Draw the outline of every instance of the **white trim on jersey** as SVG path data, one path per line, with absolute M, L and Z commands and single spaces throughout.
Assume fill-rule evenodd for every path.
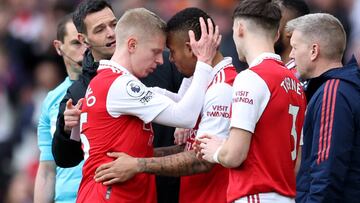
M 238 74 L 234 82 L 233 86 L 233 90 L 232 117 L 230 126 L 233 127 L 242 129 L 254 133 L 255 127 L 270 99 L 271 94 L 265 81 L 257 74 L 248 69 Z
M 267 59 L 271 59 L 281 61 L 281 57 L 278 55 L 273 53 L 267 52 L 265 52 L 263 53 L 258 56 L 250 63 L 249 68 L 259 65 L 263 60 Z
M 125 73 L 126 74 L 130 74 L 130 73 L 127 69 L 116 62 L 111 60 L 100 60 L 99 62 L 99 66 L 97 70 L 97 71 L 106 69 L 110 68 L 113 72 L 119 72 L 121 71 Z
M 230 57 L 224 57 L 224 59 L 217 64 L 215 66 L 212 71 L 211 75 L 211 79 L 209 83 L 210 84 L 215 77 L 215 76 L 217 77 L 221 77 L 216 80 L 218 81 L 216 82 L 220 82 L 225 80 L 225 74 L 224 72 L 222 76 L 221 76 L 217 73 L 220 71 L 223 71 L 223 69 L 230 65 L 232 65 L 232 58 Z
M 293 59 L 292 59 L 287 63 L 286 63 L 285 67 L 286 67 L 290 70 L 294 68 L 296 68 L 295 60 Z
M 275 203 L 273 202 L 280 203 L 295 203 L 295 200 L 292 198 L 287 197 L 274 192 L 271 192 L 267 193 L 262 193 L 250 195 L 246 196 L 234 201 L 234 203 Z

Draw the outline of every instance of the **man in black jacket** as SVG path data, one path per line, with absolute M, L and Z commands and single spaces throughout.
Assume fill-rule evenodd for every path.
M 70 129 L 66 129 L 64 119 L 64 113 L 67 101 L 70 99 L 74 105 L 85 95 L 86 89 L 91 79 L 95 76 L 98 65 L 98 61 L 102 59 L 109 59 L 112 55 L 115 49 L 115 40 L 114 29 L 117 21 L 113 13 L 111 5 L 104 0 L 86 0 L 79 4 L 74 14 L 74 23 L 77 29 L 80 34 L 79 38 L 81 42 L 86 43 L 89 49 L 85 53 L 83 64 L 83 72 L 78 81 L 75 81 L 69 88 L 65 96 L 60 104 L 58 119 L 52 145 L 52 150 L 56 164 L 61 167 L 72 167 L 78 165 L 83 159 L 83 152 L 81 146 L 81 142 L 70 139 Z M 168 53 L 164 52 L 164 64 L 160 66 L 150 75 L 141 81 L 148 86 L 157 86 L 176 92 L 181 84 L 182 78 L 181 74 L 177 71 L 176 67 L 168 61 Z M 177 179 L 164 177 L 157 177 L 158 195 L 158 202 L 176 202 L 177 200 L 179 183 Z M 174 129 L 169 127 L 154 124 L 153 126 L 155 137 L 154 143 L 155 147 L 166 146 L 173 144 L 173 135 Z

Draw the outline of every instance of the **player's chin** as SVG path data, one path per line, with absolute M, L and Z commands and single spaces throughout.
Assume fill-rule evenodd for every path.
M 138 78 L 144 78 L 148 76 L 151 72 L 145 72 Z
M 155 68 L 151 68 L 147 70 L 147 73 L 148 75 L 154 72 L 156 68 L 155 66 Z

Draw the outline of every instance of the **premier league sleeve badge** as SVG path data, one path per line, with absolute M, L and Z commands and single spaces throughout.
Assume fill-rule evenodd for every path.
M 126 86 L 127 93 L 132 97 L 138 98 L 139 97 L 143 96 L 145 92 L 146 87 L 141 82 L 134 80 L 132 80 L 128 82 Z

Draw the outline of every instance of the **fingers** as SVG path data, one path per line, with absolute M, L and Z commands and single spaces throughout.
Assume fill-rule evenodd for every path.
M 212 135 L 207 134 L 203 134 L 199 136 L 198 135 L 197 140 L 205 138 L 207 138 L 211 139 L 212 137 Z
M 73 106 L 71 97 L 66 103 L 66 107 L 67 109 L 71 109 Z
M 113 165 L 113 162 L 111 162 L 109 163 L 103 164 L 96 169 L 95 174 L 100 174 L 101 176 L 101 172 L 108 169 L 109 168 Z
M 114 178 L 110 180 L 103 183 L 105 185 L 111 185 L 117 183 L 125 182 L 127 180 L 122 180 L 119 178 Z
M 207 31 L 206 25 L 204 20 L 201 16 L 199 19 L 200 23 L 201 34 L 201 38 L 205 38 L 208 32 Z
M 214 138 L 208 135 L 205 135 L 196 139 L 201 143 L 199 144 L 204 143 L 205 143 L 205 144 L 209 142 L 209 141 L 213 139 Z
M 114 172 L 113 174 L 111 168 L 109 168 L 99 171 L 96 173 L 95 174 L 94 178 L 96 182 L 102 182 L 115 177 L 115 176 Z
M 101 176 L 96 177 L 96 176 L 94 177 L 96 182 L 103 182 L 104 185 L 110 185 L 112 184 L 126 181 L 126 179 L 118 177 L 117 176 L 115 173 L 108 172 L 110 173 L 105 174 Z
M 186 143 L 188 138 L 190 135 L 190 130 L 188 129 L 176 128 L 175 132 L 174 133 L 174 143 L 178 145 L 181 145 Z
M 190 29 L 188 33 L 189 35 L 190 41 L 190 45 L 193 46 L 194 46 L 194 45 L 196 41 L 194 32 L 191 30 Z
M 217 26 L 215 26 L 214 40 L 215 39 L 216 40 L 215 44 L 216 42 L 216 47 L 219 47 L 220 46 L 221 38 L 222 40 L 222 35 L 220 35 L 219 27 Z
M 214 34 L 214 31 L 213 24 L 210 18 L 207 19 L 208 30 L 208 34 L 210 38 L 212 38 Z
M 79 100 L 78 101 L 75 107 L 77 109 L 81 109 L 84 98 L 82 98 Z
M 126 155 L 124 153 L 120 152 L 109 152 L 108 151 L 107 156 L 115 158 L 117 158 L 123 155 Z
M 216 42 L 216 47 L 219 48 L 222 38 L 222 36 L 221 34 L 218 38 L 218 40 Z

